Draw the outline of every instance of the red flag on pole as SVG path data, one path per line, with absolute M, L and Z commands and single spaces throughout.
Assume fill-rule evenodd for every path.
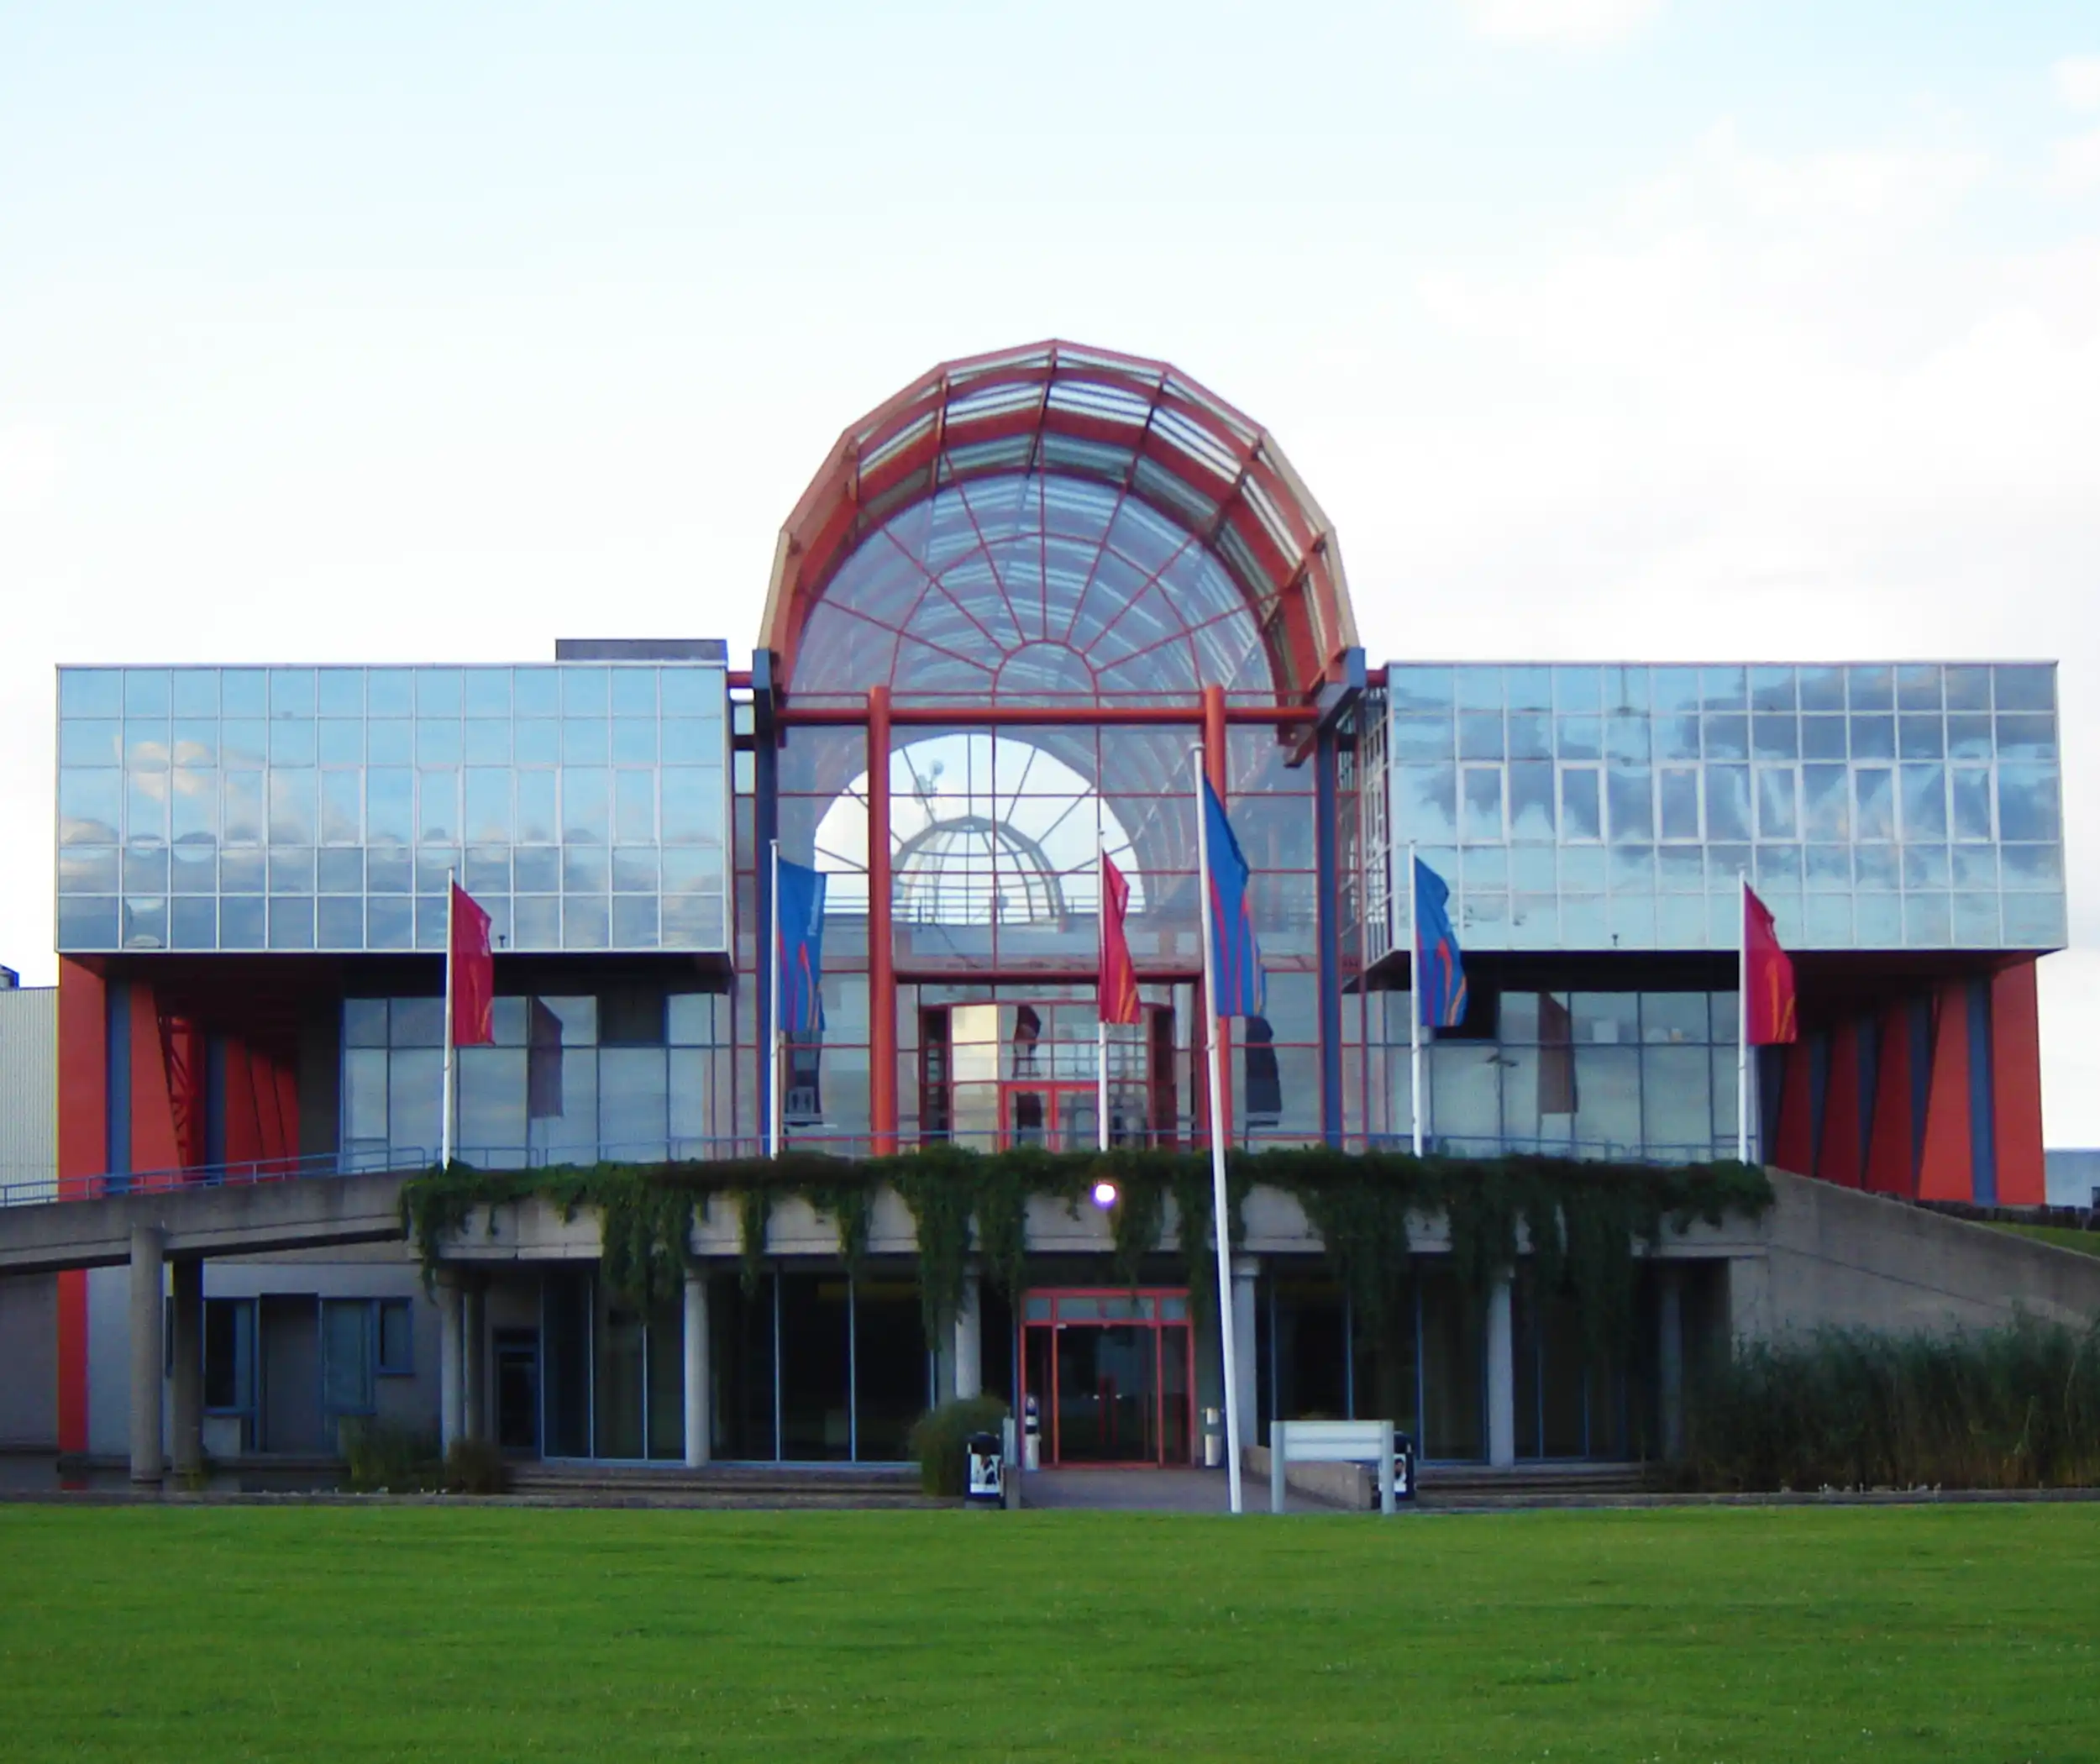
M 1127 880 L 1105 853 L 1101 858 L 1101 937 L 1098 1010 L 1101 1022 L 1131 1025 L 1140 1021 L 1141 1009 L 1137 980 L 1125 931 L 1130 891 Z
M 450 951 L 451 1037 L 454 1046 L 488 1045 L 493 1042 L 494 979 L 490 915 L 455 883 L 452 887 Z
M 1743 984 L 1746 989 L 1745 1013 L 1747 1046 L 1794 1042 L 1797 1037 L 1795 979 L 1791 958 L 1777 938 L 1773 916 L 1754 891 L 1744 887 Z

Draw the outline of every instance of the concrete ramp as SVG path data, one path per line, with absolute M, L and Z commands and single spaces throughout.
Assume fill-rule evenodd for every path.
M 1954 1218 L 1887 1198 L 1773 1170 L 1777 1205 L 1761 1223 L 1766 1254 L 1730 1260 L 1730 1320 L 1737 1336 L 1782 1337 L 1830 1326 L 1908 1333 L 2002 1325 L 2019 1313 L 2080 1327 L 2100 1317 L 2100 1258 L 1988 1226 Z
M 0 1275 L 28 1274 L 128 1263 L 134 1228 L 145 1227 L 164 1232 L 165 1254 L 176 1258 L 256 1255 L 402 1239 L 399 1195 L 410 1174 L 396 1173 L 327 1178 L 307 1177 L 232 1185 L 169 1189 L 151 1193 L 0 1209 Z

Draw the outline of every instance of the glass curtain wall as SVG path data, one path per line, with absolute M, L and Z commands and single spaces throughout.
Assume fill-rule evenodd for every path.
M 1540 989 L 1494 982 L 1486 971 L 1475 971 L 1475 1012 L 1465 1032 L 1436 1036 L 1425 1048 L 1426 1132 L 1438 1148 L 1483 1156 L 1509 1152 L 1696 1163 L 1735 1154 L 1737 994 L 1730 991 L 1618 991 Z M 1411 1135 L 1410 993 L 1373 992 L 1364 1001 L 1371 1024 L 1369 1119 L 1374 1142 L 1406 1145 Z
M 1268 1270 L 1257 1311 L 1257 1406 L 1264 1420 L 1373 1417 L 1389 1418 L 1415 1438 L 1424 1457 L 1469 1462 L 1485 1457 L 1485 1322 L 1483 1305 L 1467 1293 L 1441 1257 L 1424 1257 L 1401 1288 L 1394 1310 L 1377 1326 L 1358 1315 L 1339 1285 L 1315 1264 L 1299 1272 L 1285 1265 Z
M 545 1270 L 542 1289 L 542 1338 L 545 1368 L 542 1436 L 548 1457 L 585 1457 L 619 1461 L 682 1461 L 684 1452 L 683 1307 L 675 1298 L 647 1314 L 609 1291 L 588 1267 L 559 1267 Z
M 727 995 L 626 984 L 592 993 L 497 997 L 494 1004 L 495 1045 L 459 1048 L 456 1156 L 481 1168 L 709 1158 L 733 1149 L 731 1088 L 733 1079 Z M 443 1000 L 433 997 L 352 998 L 344 1000 L 342 1143 L 345 1155 L 365 1163 L 433 1158 L 441 1137 Z
M 1415 843 L 1458 895 L 1461 941 L 1477 949 L 1730 949 L 1737 942 L 1737 876 L 1748 873 L 1794 948 L 2052 948 L 2065 942 L 2061 760 L 2053 665 L 1865 664 L 1851 666 L 1395 666 L 1389 670 L 1393 849 Z M 1406 886 L 1396 876 L 1394 907 L 1406 934 Z
M 58 940 L 60 949 L 441 950 L 449 872 L 489 910 L 498 946 L 513 950 L 727 948 L 725 674 L 717 665 L 566 664 L 526 667 L 65 669 L 60 685 Z
M 911 1425 L 933 1401 L 933 1362 L 924 1337 L 918 1283 L 911 1268 L 871 1268 L 855 1278 L 839 1270 L 768 1269 L 750 1284 L 739 1273 L 717 1275 L 709 1283 L 710 1335 L 714 1358 L 713 1453 L 726 1461 L 895 1462 L 906 1457 Z

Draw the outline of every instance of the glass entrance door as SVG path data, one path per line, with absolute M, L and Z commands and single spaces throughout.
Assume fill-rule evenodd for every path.
M 1024 1300 L 1022 1397 L 1035 1397 L 1041 1416 L 1045 1462 L 1050 1465 L 1166 1465 L 1193 1462 L 1193 1350 L 1186 1290 L 1064 1290 L 1032 1291 Z

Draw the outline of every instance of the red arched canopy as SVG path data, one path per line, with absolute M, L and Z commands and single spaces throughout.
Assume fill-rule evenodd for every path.
M 1302 703 L 1332 675 L 1357 637 L 1334 530 L 1271 437 L 1244 416 L 1170 365 L 1054 341 L 939 365 L 847 429 L 781 530 L 761 641 L 780 658 L 781 684 L 792 687 L 806 628 L 832 589 L 853 601 L 849 663 L 859 683 L 968 696 L 983 690 L 1103 695 L 1130 690 L 1137 655 L 1179 646 L 1156 690 L 1212 683 Z M 803 684 L 818 692 L 848 689 L 838 656 Z

